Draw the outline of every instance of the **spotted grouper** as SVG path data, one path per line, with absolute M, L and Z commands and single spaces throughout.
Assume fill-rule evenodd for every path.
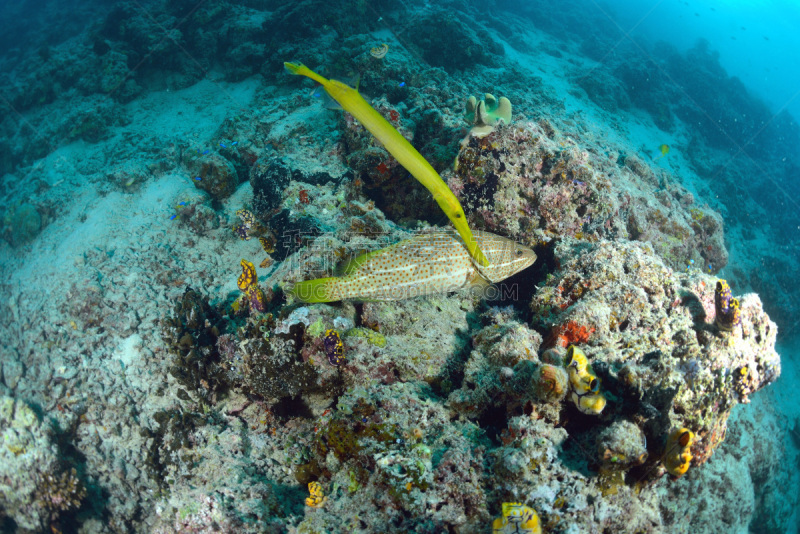
M 536 259 L 534 251 L 506 238 L 483 231 L 476 231 L 474 237 L 489 262 L 488 266 L 480 266 L 473 260 L 458 233 L 451 230 L 443 230 L 418 235 L 385 248 L 359 256 L 348 263 L 341 276 L 316 279 L 297 283 L 291 291 L 295 298 L 308 303 L 331 302 L 342 300 L 384 301 L 398 300 L 437 293 L 453 292 L 467 287 L 480 286 L 498 282 L 532 265 Z

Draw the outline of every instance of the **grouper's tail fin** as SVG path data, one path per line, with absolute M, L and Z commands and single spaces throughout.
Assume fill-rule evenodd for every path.
M 301 63 L 284 62 L 285 69 L 292 74 L 305 76 L 325 86 L 330 83 L 329 80 L 318 74 L 313 71 Z
M 341 300 L 341 296 L 337 295 L 337 286 L 339 279 L 334 277 L 329 277 L 305 281 L 296 283 L 292 288 L 289 293 L 299 300 L 306 303 L 318 303 L 331 302 Z

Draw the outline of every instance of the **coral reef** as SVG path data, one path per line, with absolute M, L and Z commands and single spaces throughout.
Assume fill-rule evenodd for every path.
M 545 121 L 518 123 L 499 128 L 482 139 L 471 137 L 458 153 L 458 165 L 448 182 L 475 219 L 477 227 L 509 236 L 521 243 L 531 245 L 565 235 L 591 242 L 602 238 L 633 239 L 652 243 L 657 252 L 675 269 L 685 267 L 690 260 L 719 269 L 727 264 L 728 253 L 723 243 L 721 219 L 712 210 L 696 208 L 688 192 L 675 184 L 664 174 L 658 175 L 635 156 L 621 158 L 619 154 L 596 154 L 589 152 Z M 665 198 L 656 201 L 649 192 L 654 186 L 664 183 L 668 192 Z
M 667 176 L 657 176 L 639 160 L 629 156 L 622 162 L 617 154 L 610 157 L 592 156 L 544 122 L 518 124 L 500 128 L 482 139 L 473 138 L 459 151 L 457 168 L 449 183 L 473 213 L 479 227 L 511 236 L 521 243 L 538 243 L 564 234 L 588 241 L 604 238 L 624 238 L 649 241 L 674 268 L 684 267 L 691 258 L 721 269 L 727 262 L 728 254 L 722 242 L 722 223 L 711 210 L 690 211 L 692 200 L 679 186 L 669 185 L 670 197 L 656 203 L 647 192 L 656 183 L 668 180 Z
M 28 531 L 201 532 L 468 532 L 509 531 L 649 533 L 747 531 L 784 532 L 797 504 L 797 453 L 782 440 L 787 425 L 761 390 L 780 376 L 775 327 L 761 304 L 789 318 L 795 306 L 797 223 L 767 176 L 789 175 L 798 127 L 785 113 L 771 120 L 702 44 L 683 54 L 662 45 L 644 61 L 624 42 L 615 47 L 609 22 L 537 0 L 514 4 L 514 18 L 497 2 L 486 4 L 377 1 L 203 3 L 158 0 L 145 11 L 129 3 L 99 8 L 103 18 L 73 39 L 15 45 L 1 58 L 0 164 L 3 229 L 2 336 L 11 342 L 0 345 L 0 512 L 4 528 Z M 536 264 L 479 295 L 461 292 L 396 302 L 345 302 L 306 305 L 289 301 L 283 291 L 299 281 L 334 275 L 336 266 L 447 221 L 427 191 L 349 114 L 329 110 L 309 85 L 285 79 L 278 58 L 304 60 L 329 77 L 360 75 L 364 97 L 450 182 L 472 223 L 535 250 Z M 669 158 L 647 160 L 648 148 L 633 148 L 622 108 L 671 131 Z M 567 72 L 573 87 L 563 94 L 530 70 L 508 47 Z M 476 100 L 465 128 L 463 100 L 479 87 L 513 99 L 518 121 L 510 125 L 510 105 Z M 756 160 L 731 159 L 716 122 L 725 126 Z M 711 109 L 704 118 L 669 78 Z M 493 129 L 482 137 L 467 134 L 476 121 Z M 67 23 L 47 16 L 51 36 Z M 726 267 L 727 282 L 708 275 Z M 548 40 L 535 26 L 560 36 Z
M 2 219 L 2 231 L 0 234 L 12 247 L 18 247 L 27 243 L 34 239 L 42 229 L 43 223 L 42 217 L 37 208 L 29 203 L 22 203 L 9 207 L 4 213 Z
M 18 528 L 33 532 L 49 530 L 58 531 L 59 519 L 66 512 L 78 510 L 86 495 L 86 491 L 74 468 L 64 471 L 59 461 L 59 450 L 46 425 L 30 405 L 3 395 L 0 399 L 0 428 L 2 432 L 2 444 L 0 448 L 0 514 L 12 520 Z
M 592 352 L 595 370 L 615 399 L 610 405 L 612 413 L 640 419 L 638 425 L 647 437 L 649 462 L 657 461 L 662 446 L 672 428 L 689 428 L 697 437 L 692 446 L 695 464 L 704 463 L 724 438 L 727 420 L 732 407 L 747 397 L 741 392 L 759 389 L 776 380 L 780 373 L 780 359 L 773 349 L 777 327 L 763 313 L 758 296 L 750 294 L 742 298 L 740 330 L 721 336 L 713 325 L 715 278 L 696 272 L 676 274 L 667 269 L 646 244 L 600 242 L 588 248 L 576 247 L 574 241 L 566 240 L 556 245 L 555 260 L 560 268 L 531 302 L 535 323 L 556 330 L 568 320 L 595 330 L 586 343 L 586 350 Z M 754 376 L 734 372 L 742 367 L 757 371 Z M 747 376 L 747 388 L 741 386 L 742 376 Z

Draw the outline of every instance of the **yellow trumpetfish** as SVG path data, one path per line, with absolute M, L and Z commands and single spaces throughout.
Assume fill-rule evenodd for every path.
M 381 142 L 390 154 L 424 186 L 433 194 L 434 199 L 453 224 L 464 242 L 471 257 L 481 266 L 485 267 L 490 264 L 475 240 L 466 220 L 464 211 L 458 200 L 436 171 L 414 147 L 353 88 L 337 80 L 330 80 L 314 72 L 304 65 L 284 62 L 286 69 L 293 74 L 305 76 L 321 84 L 328 94 L 350 113 L 375 137 Z

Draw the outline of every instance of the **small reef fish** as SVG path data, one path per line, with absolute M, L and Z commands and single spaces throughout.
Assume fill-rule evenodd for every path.
M 669 153 L 670 148 L 667 144 L 663 144 L 659 146 L 660 156 L 656 157 L 654 161 L 658 161 L 660 159 L 664 157 Z
M 459 235 L 452 230 L 444 230 L 418 235 L 385 248 L 362 255 L 348 262 L 343 270 L 343 276 L 316 279 L 297 283 L 290 291 L 296 298 L 307 303 L 330 302 L 349 299 L 379 301 L 398 300 L 437 293 L 452 292 L 464 288 L 498 282 L 532 265 L 536 259 L 534 251 L 503 237 L 481 231 L 474 232 L 475 240 L 491 261 L 488 267 L 482 267 L 473 260 Z
M 502 503 L 502 517 L 494 520 L 492 524 L 492 534 L 541 534 L 541 526 L 539 517 L 535 510 L 520 503 Z
M 465 213 L 459 201 L 440 176 L 430 164 L 392 125 L 359 94 L 357 90 L 339 81 L 327 79 L 301 64 L 285 62 L 284 66 L 292 74 L 305 76 L 321 84 L 327 93 L 347 111 L 382 144 L 391 155 L 432 194 L 437 203 L 450 220 L 465 243 L 471 257 L 481 266 L 488 267 L 488 261 L 475 240 L 467 222 Z

